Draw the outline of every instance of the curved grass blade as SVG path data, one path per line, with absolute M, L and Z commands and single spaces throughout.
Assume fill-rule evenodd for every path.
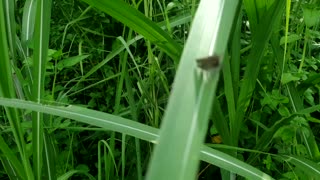
M 92 6 L 108 14 L 139 33 L 156 45 L 170 56 L 174 61 L 177 65 L 183 47 L 176 42 L 164 31 L 155 23 L 146 17 L 136 9 L 130 6 L 122 0 L 82 0 Z
M 298 168 L 305 173 L 310 176 L 312 176 L 311 180 L 312 179 L 316 179 L 320 177 L 320 165 L 312 161 L 302 157 L 294 156 L 283 155 L 282 157 L 288 162 L 296 166 L 296 168 Z
M 34 111 L 39 111 L 39 112 L 71 119 L 88 124 L 100 127 L 106 130 L 110 130 L 126 134 L 149 142 L 156 143 L 159 136 L 159 129 L 154 128 L 134 121 L 110 114 L 71 105 L 66 107 L 39 104 L 34 102 L 15 99 L 4 98 L 0 98 L 0 105 L 4 106 L 24 109 Z M 239 164 L 239 160 L 224 153 L 220 152 L 221 154 L 215 156 L 216 150 L 212 150 L 208 147 L 204 145 L 200 145 L 200 159 L 205 161 L 214 165 L 220 166 L 223 168 L 229 168 L 225 170 L 229 170 L 232 169 L 232 171 L 237 173 L 242 176 L 248 177 L 248 174 L 260 174 L 260 180 L 263 177 L 268 177 L 268 175 L 253 167 L 249 165 L 247 165 L 251 168 L 246 168 L 246 170 L 242 169 L 243 164 Z M 227 166 L 222 165 L 224 161 L 230 161 L 235 163 L 231 163 Z M 248 170 L 253 172 L 247 172 Z
M 246 178 L 255 180 L 259 179 L 264 180 L 273 179 L 273 178 L 248 164 L 241 161 L 229 155 L 208 147 L 203 147 L 200 155 L 201 159 L 207 162 L 212 163 L 211 159 L 215 159 L 214 164 L 219 167 L 237 174 L 245 174 Z
M 78 174 L 83 174 L 88 177 L 89 180 L 95 180 L 95 178 L 87 172 L 82 170 L 73 170 L 69 171 L 56 179 L 59 180 L 66 180 L 70 179 L 73 175 Z

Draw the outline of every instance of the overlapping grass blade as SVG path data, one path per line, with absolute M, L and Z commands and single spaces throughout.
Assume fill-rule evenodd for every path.
M 19 178 L 24 179 L 26 176 L 26 174 L 22 165 L 18 159 L 15 155 L 15 154 L 9 147 L 4 140 L 2 136 L 0 136 L 0 149 L 3 155 L 2 160 L 4 167 L 9 175 L 10 176 L 18 177 Z
M 233 26 L 235 26 L 235 30 L 232 37 L 231 53 L 229 58 L 229 54 L 226 55 L 224 60 L 223 67 L 224 91 L 227 102 L 228 110 L 229 121 L 233 121 L 236 117 L 236 103 L 238 99 L 239 86 L 240 74 L 240 36 L 241 32 L 242 16 L 238 16 L 238 19 L 234 22 L 238 22 Z M 230 130 L 227 122 L 225 118 L 222 118 L 223 114 L 218 117 L 217 114 L 221 114 L 222 110 L 218 101 L 214 104 L 213 113 L 213 122 L 218 131 L 222 138 L 224 143 L 231 145 L 232 143 L 230 134 Z
M 12 179 L 16 179 L 18 178 L 22 179 L 21 176 L 17 175 L 16 171 L 13 167 L 11 163 L 11 161 L 10 161 L 5 157 L 0 157 L 0 160 L 4 169 L 7 174 L 8 178 Z
M 84 80 L 90 76 L 106 64 L 110 61 L 116 56 L 120 54 L 125 49 L 126 49 L 133 44 L 142 39 L 143 39 L 143 35 L 139 35 L 131 39 L 126 42 L 126 45 L 122 44 L 121 44 L 111 52 L 107 55 L 107 57 L 96 65 L 91 69 L 83 76 L 81 78 L 78 82 L 77 85 L 84 81 Z M 191 21 L 191 16 L 189 15 L 187 16 L 179 16 L 174 18 L 170 20 L 170 24 L 171 28 L 184 24 Z M 71 96 L 80 92 L 81 92 L 86 89 L 91 88 L 100 83 L 96 83 L 70 94 L 68 93 L 72 92 L 73 88 L 69 89 L 65 94 Z M 158 25 L 161 29 L 165 29 L 166 28 L 165 23 L 165 21 L 158 23 Z M 115 78 L 113 77 L 108 77 L 111 78 Z M 105 81 L 101 81 L 101 83 L 103 82 Z
M 264 20 L 258 25 L 257 30 L 253 35 L 252 50 L 248 57 L 248 61 L 245 72 L 242 85 L 241 85 L 239 98 L 237 104 L 237 108 L 236 117 L 237 117 L 234 121 L 230 121 L 230 126 L 231 136 L 233 140 L 233 145 L 237 145 L 239 137 L 240 129 L 242 125 L 245 113 L 250 103 L 251 98 L 255 87 L 256 81 L 259 71 L 259 69 L 264 50 L 274 29 L 276 23 L 279 21 L 284 9 L 285 1 L 274 1 L 272 7 L 268 10 L 264 16 Z
M 304 131 L 301 132 L 300 135 L 303 140 L 303 144 L 304 143 L 310 157 L 315 158 L 320 158 L 320 154 L 318 145 L 312 132 L 310 126 L 307 126 L 309 127 L 305 127 L 309 130 L 308 133 Z M 303 105 L 303 101 L 298 92 L 294 84 L 294 82 L 291 82 L 285 85 L 288 95 L 290 98 L 291 105 L 293 110 L 293 113 L 295 113 L 299 112 L 304 109 Z M 315 106 L 314 106 L 310 108 L 317 107 Z
M 109 0 L 105 1 L 97 0 L 82 0 L 90 5 L 110 15 L 121 22 L 139 33 L 156 45 L 161 49 L 167 53 L 174 61 L 177 65 L 180 55 L 181 51 L 181 46 L 177 43 L 166 33 L 162 29 L 149 19 L 137 10 L 130 6 L 122 0 Z
M 7 30 L 5 28 L 5 20 L 4 13 L 6 12 L 4 8 L 4 1 L 0 1 L 0 33 L 1 31 L 0 38 L 0 71 L 2 75 L 0 79 L 0 97 L 15 98 L 15 91 L 12 78 L 11 65 L 9 57 L 8 49 L 8 39 L 14 39 L 6 37 L 13 34 L 7 34 Z M 20 122 L 19 114 L 17 110 L 13 108 L 9 108 L 5 107 L 6 116 L 13 130 L 13 134 L 21 160 L 23 165 L 23 169 L 19 168 L 11 171 L 11 174 L 15 174 L 15 171 L 23 171 L 18 173 L 18 175 L 25 175 L 24 177 L 27 179 L 32 179 L 32 173 L 30 164 L 26 154 L 25 142 L 23 136 L 21 127 Z M 8 163 L 14 163 L 12 167 L 18 168 L 18 164 L 11 161 L 15 161 L 14 157 L 8 156 L 11 159 L 6 159 L 11 162 Z M 3 140 L 2 144 L 3 146 L 1 151 L 6 149 L 2 149 L 7 146 Z M 7 151 L 2 153 L 8 153 Z

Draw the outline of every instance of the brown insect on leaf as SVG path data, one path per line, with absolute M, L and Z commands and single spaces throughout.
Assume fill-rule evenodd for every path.
M 202 69 L 203 70 L 209 71 L 218 67 L 220 63 L 220 60 L 219 56 L 215 55 L 211 56 L 210 56 L 203 58 L 197 59 L 197 63 L 198 67 Z

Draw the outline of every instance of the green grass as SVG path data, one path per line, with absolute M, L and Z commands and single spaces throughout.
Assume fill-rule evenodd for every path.
M 320 91 L 318 69 L 320 63 L 319 48 L 319 2 L 291 1 L 244 0 L 239 2 L 219 0 L 186 1 L 108 0 L 60 1 L 5 1 L 0 2 L 0 83 L 0 161 L 0 178 L 7 179 L 172 179 L 210 179 L 214 177 L 226 179 L 315 179 L 320 176 L 319 129 Z M 197 59 L 212 55 L 219 55 L 219 65 L 207 71 L 197 67 Z

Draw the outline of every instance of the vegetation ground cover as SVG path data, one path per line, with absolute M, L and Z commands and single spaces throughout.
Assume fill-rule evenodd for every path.
M 221 13 L 222 21 L 208 32 L 202 33 L 202 25 L 212 23 L 210 8 L 205 8 L 211 1 L 185 0 L 140 0 L 126 1 L 120 0 L 46 1 L 20 0 L 14 1 L 1 1 L 0 70 L 3 74 L 0 80 L 0 103 L 1 107 L 0 122 L 0 154 L 1 164 L 0 179 L 142 179 L 159 175 L 159 179 L 169 177 L 194 179 L 193 171 L 197 179 L 229 178 L 268 179 L 316 179 L 320 177 L 319 154 L 319 100 L 320 83 L 319 66 L 320 62 L 319 37 L 320 1 L 289 1 L 245 0 L 237 2 L 215 1 L 226 5 L 214 8 Z M 217 82 L 208 83 L 197 74 L 195 56 L 213 49 L 203 48 L 216 33 L 218 46 L 213 51 L 221 57 L 220 75 L 213 75 Z M 183 154 L 183 150 L 189 150 L 191 156 L 174 159 L 169 155 L 173 150 L 178 154 Z M 184 117 L 198 113 L 197 124 L 193 126 Z M 193 130 L 205 136 L 204 145 L 202 135 L 189 137 Z M 175 163 L 187 164 L 186 166 L 170 167 Z M 190 91 L 193 96 L 182 97 Z M 189 149 L 182 142 L 191 143 Z M 159 151 L 160 160 L 155 157 Z

